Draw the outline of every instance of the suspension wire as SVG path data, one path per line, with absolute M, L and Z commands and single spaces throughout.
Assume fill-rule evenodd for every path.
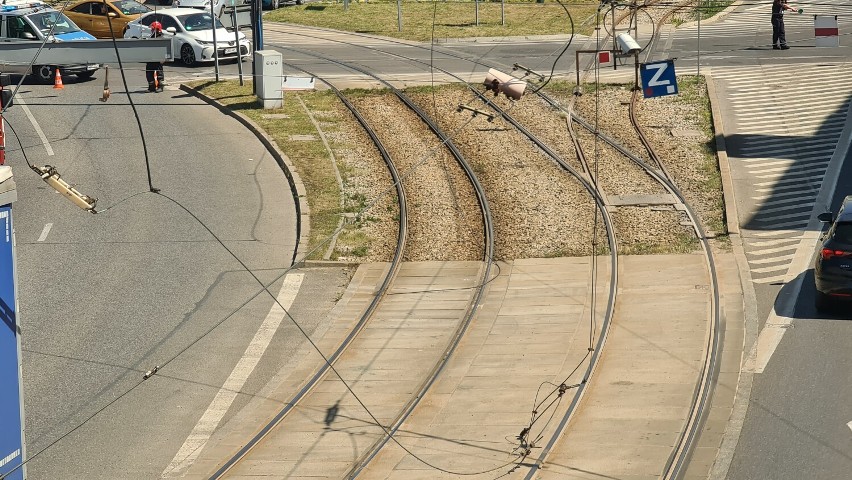
M 152 179 L 149 156 L 146 139 L 138 112 L 129 90 L 120 54 L 114 34 L 111 18 L 108 14 L 107 18 L 113 46 L 120 72 L 126 96 L 133 112 L 140 135 L 146 169 L 149 192 L 154 193 L 160 192 L 152 185 Z M 104 7 L 108 8 L 107 0 L 103 0 Z

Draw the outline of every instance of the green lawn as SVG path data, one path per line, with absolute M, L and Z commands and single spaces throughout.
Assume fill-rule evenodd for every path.
M 597 3 L 589 0 L 561 0 L 565 7 L 551 0 L 541 3 L 514 0 L 504 2 L 471 1 L 403 2 L 399 11 L 397 2 L 383 1 L 349 2 L 347 7 L 341 2 L 313 2 L 307 5 L 286 7 L 267 13 L 264 17 L 265 21 L 283 22 L 420 41 L 438 40 L 452 38 L 520 36 L 531 35 L 569 35 L 572 30 L 567 10 L 573 19 L 575 32 L 587 35 L 593 32 Z M 401 12 L 401 31 L 399 19 L 398 11 Z

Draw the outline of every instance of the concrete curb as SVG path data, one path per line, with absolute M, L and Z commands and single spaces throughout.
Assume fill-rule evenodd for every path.
M 739 235 L 738 214 L 734 192 L 729 160 L 727 156 L 724 130 L 719 105 L 718 97 L 714 80 L 712 78 L 711 72 L 706 72 L 705 76 L 711 108 L 720 172 L 722 183 L 723 195 L 725 202 L 726 227 L 730 235 Z
M 735 2 L 726 8 L 726 9 L 707 19 L 702 20 L 702 24 L 712 24 L 723 20 L 733 12 L 737 8 L 744 3 L 744 0 L 736 0 Z M 692 21 L 680 25 L 678 28 L 690 27 L 698 24 L 698 21 Z
M 757 338 L 757 317 L 756 296 L 738 224 L 738 215 L 729 160 L 727 155 L 724 129 L 716 86 L 712 76 L 712 71 L 708 71 L 705 76 L 710 101 L 725 204 L 726 223 L 739 275 L 743 302 L 743 355 L 751 349 Z M 748 408 L 754 378 L 754 374 L 741 371 L 746 356 L 742 356 L 740 366 L 740 372 L 732 409 L 716 458 L 707 477 L 712 480 L 722 480 L 726 478 L 733 458 Z
M 261 141 L 279 165 L 287 178 L 293 196 L 296 201 L 297 225 L 297 243 L 292 262 L 292 266 L 300 262 L 296 261 L 303 258 L 309 245 L 310 223 L 309 216 L 310 210 L 307 200 L 306 189 L 295 167 L 289 159 L 280 149 L 275 141 L 258 125 L 252 120 L 246 116 L 229 108 L 195 89 L 184 84 L 180 84 L 179 88 L 183 91 L 194 96 L 215 107 L 221 112 L 234 118 L 242 124 Z

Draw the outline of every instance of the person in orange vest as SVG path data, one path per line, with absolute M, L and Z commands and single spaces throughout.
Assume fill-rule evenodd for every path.
M 146 78 L 148 82 L 148 92 L 163 92 L 163 87 L 164 77 L 163 62 L 150 62 L 146 63 Z M 162 28 L 162 23 L 155 21 L 150 24 L 151 34 L 151 38 L 155 38 L 162 37 L 163 33 Z

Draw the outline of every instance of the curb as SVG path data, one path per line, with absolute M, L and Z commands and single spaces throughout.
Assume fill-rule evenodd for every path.
M 724 131 L 715 83 L 710 72 L 704 74 L 707 87 L 714 127 L 716 146 L 722 184 L 723 196 L 725 203 L 725 207 L 726 227 L 729 235 L 739 235 L 738 215 L 729 160 L 726 151 L 726 145 Z
M 298 259 L 303 258 L 309 242 L 310 225 L 309 216 L 310 209 L 307 203 L 306 189 L 300 177 L 291 161 L 280 149 L 275 141 L 267 135 L 265 131 L 251 119 L 240 113 L 232 110 L 215 100 L 184 84 L 180 84 L 179 89 L 215 107 L 221 112 L 234 118 L 242 124 L 260 140 L 279 165 L 287 178 L 295 202 L 297 218 L 297 243 L 291 265 L 296 266 Z
M 733 11 L 744 3 L 744 0 L 735 0 L 732 4 L 722 11 L 709 18 L 702 20 L 702 23 L 706 24 L 710 24 L 718 22 L 723 20 L 733 12 Z M 698 21 L 693 21 L 682 24 L 676 28 L 690 27 L 698 24 Z
M 725 207 L 726 225 L 739 275 L 743 304 L 743 336 L 742 355 L 740 359 L 740 372 L 732 407 L 728 422 L 721 436 L 721 440 L 716 457 L 710 467 L 708 480 L 723 480 L 727 477 L 745 419 L 751 395 L 754 378 L 754 374 L 743 371 L 742 367 L 746 354 L 756 342 L 758 333 L 757 301 L 738 223 L 738 216 L 729 160 L 727 156 L 725 137 L 717 90 L 710 71 L 704 74 L 706 82 L 711 108 Z

